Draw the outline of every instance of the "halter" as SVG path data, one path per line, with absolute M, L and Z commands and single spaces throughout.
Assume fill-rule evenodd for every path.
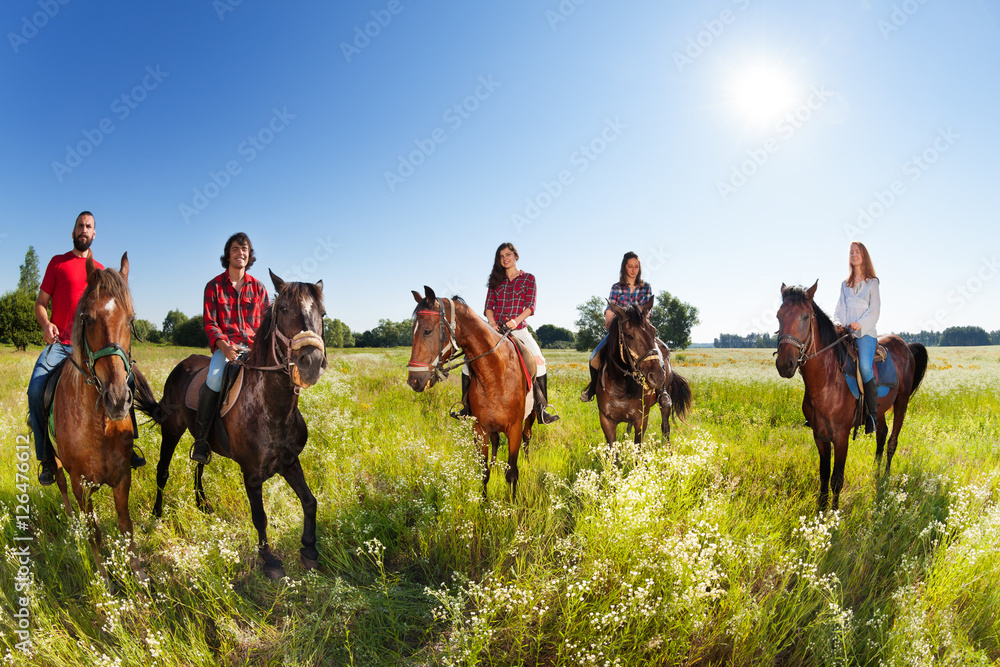
M 277 303 L 277 299 L 271 304 L 271 325 L 267 335 L 271 342 L 271 354 L 274 364 L 270 366 L 244 366 L 249 369 L 263 371 L 280 371 L 288 375 L 294 386 L 293 392 L 298 395 L 302 389 L 312 386 L 302 382 L 297 366 L 291 359 L 291 353 L 305 347 L 315 347 L 321 349 L 324 355 L 324 367 L 326 356 L 325 343 L 322 336 L 312 331 L 306 330 L 301 331 L 290 338 L 283 334 L 277 326 L 277 317 L 274 311 Z M 280 339 L 285 346 L 284 363 L 279 360 L 277 349 L 276 339 Z
M 96 361 L 104 357 L 117 356 L 122 360 L 127 374 L 127 384 L 131 385 L 134 377 L 132 367 L 134 363 L 130 355 L 120 343 L 111 343 L 95 352 L 91 350 L 88 339 L 86 319 L 82 321 L 82 346 L 85 357 L 83 368 L 71 356 L 69 357 L 74 366 L 83 374 L 85 383 L 95 387 L 100 395 L 105 390 L 95 369 Z
M 846 332 L 832 343 L 810 354 L 807 353 L 807 349 L 813 341 L 813 324 L 815 320 L 815 313 L 810 305 L 809 312 L 809 331 L 805 341 L 801 341 L 796 337 L 788 333 L 780 334 L 777 343 L 777 348 L 784 344 L 789 344 L 799 350 L 799 356 L 796 362 L 796 368 L 804 367 L 805 363 L 827 350 L 835 346 L 850 335 L 850 331 Z M 776 349 L 772 356 L 776 356 L 778 352 Z
M 467 358 L 457 342 L 455 333 L 456 329 L 455 308 L 453 300 L 447 299 L 438 299 L 439 307 L 438 311 L 426 309 L 418 310 L 417 315 L 427 315 L 439 318 L 439 350 L 430 363 L 422 362 L 411 358 L 408 363 L 407 370 L 411 372 L 424 372 L 433 371 L 437 381 L 442 381 L 447 378 L 450 371 L 489 355 L 496 351 L 502 341 L 510 335 L 510 330 L 504 331 L 495 345 L 488 351 L 472 358 Z M 450 310 L 450 319 L 445 316 L 444 303 L 448 302 Z M 456 354 L 461 356 L 451 363 L 446 365 Z M 415 320 L 414 327 L 414 335 L 419 325 Z M 445 324 L 445 328 L 441 328 L 441 322 Z M 447 340 L 445 333 L 447 329 Z
M 635 382 L 643 388 L 646 388 L 646 376 L 637 368 L 643 363 L 651 357 L 659 357 L 660 353 L 654 341 L 654 346 L 645 352 L 641 357 L 632 352 L 630 348 L 624 344 L 624 340 L 621 321 L 618 324 L 618 343 L 620 358 L 627 363 L 628 367 L 622 367 L 614 356 L 611 357 L 620 370 L 632 377 Z

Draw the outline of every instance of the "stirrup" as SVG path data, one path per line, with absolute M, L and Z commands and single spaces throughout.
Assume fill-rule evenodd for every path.
M 545 406 L 539 408 L 537 412 L 537 419 L 540 424 L 547 425 L 551 424 L 559 420 L 561 416 L 557 415 L 551 414 L 545 411 Z
M 207 456 L 198 459 L 195 455 L 195 449 L 198 443 L 197 440 L 192 446 L 189 455 L 190 459 L 198 463 L 203 465 L 207 465 L 211 461 L 212 457 L 212 451 L 206 440 L 205 442 L 207 450 Z

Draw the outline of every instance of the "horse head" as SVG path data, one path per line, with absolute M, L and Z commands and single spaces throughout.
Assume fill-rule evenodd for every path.
M 87 382 L 96 387 L 108 418 L 113 421 L 119 421 L 127 418 L 132 407 L 133 395 L 128 385 L 131 374 L 131 326 L 134 320 L 134 309 L 127 282 L 129 264 L 126 252 L 122 257 L 120 269 L 98 269 L 91 254 L 86 263 L 87 286 L 79 303 L 72 336 L 74 360 L 79 368 L 86 368 Z
M 307 388 L 317 383 L 325 370 L 327 362 L 323 330 L 323 319 L 326 314 L 323 301 L 323 284 L 322 279 L 315 284 L 299 282 L 286 282 L 269 270 L 270 276 L 276 291 L 276 296 L 270 311 L 270 329 L 275 337 L 285 345 L 285 362 L 293 384 L 300 388 Z
M 418 305 L 414 311 L 413 339 L 408 371 L 407 384 L 418 393 L 434 385 L 439 379 L 438 369 L 450 356 L 453 351 L 450 341 L 453 336 L 449 336 L 442 324 L 443 304 L 436 296 L 432 288 L 424 285 L 425 295 L 410 291 Z
M 634 375 L 637 371 L 650 386 L 657 388 L 665 387 L 666 379 L 665 361 L 657 343 L 657 330 L 648 318 L 655 298 L 651 297 L 641 306 L 631 305 L 627 308 L 623 308 L 614 303 L 608 302 L 610 308 L 616 317 L 618 332 L 618 344 L 621 349 L 610 353 L 618 352 L 628 368 Z
M 813 300 L 818 284 L 818 280 L 808 290 L 800 286 L 787 286 L 783 283 L 781 289 L 782 303 L 776 315 L 779 322 L 778 340 L 775 365 L 781 377 L 792 378 L 807 352 L 811 341 L 814 316 Z

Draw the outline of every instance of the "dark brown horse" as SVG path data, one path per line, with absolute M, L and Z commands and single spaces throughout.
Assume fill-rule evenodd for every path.
M 820 484 L 819 509 L 827 508 L 829 489 L 833 494 L 832 508 L 838 509 L 851 430 L 854 426 L 858 401 L 851 392 L 841 370 L 844 350 L 840 335 L 827 315 L 813 302 L 818 282 L 808 289 L 781 286 L 782 304 L 777 313 L 779 324 L 776 366 L 781 377 L 790 378 L 799 370 L 806 385 L 802 411 L 812 429 L 820 458 Z M 926 369 L 928 359 L 925 347 L 916 343 L 907 345 L 899 336 L 891 335 L 879 338 L 879 344 L 885 347 L 895 364 L 899 381 L 898 385 L 878 400 L 876 465 L 880 463 L 888 431 L 886 416 L 889 407 L 893 409 L 893 429 L 888 441 L 886 475 L 890 474 L 891 464 L 910 398 L 919 386 Z M 834 463 L 831 480 L 830 456 L 832 444 L 834 455 Z
M 94 515 L 91 494 L 98 487 L 105 485 L 112 487 L 120 532 L 129 539 L 128 551 L 131 569 L 138 580 L 145 582 L 148 578 L 140 566 L 132 537 L 133 525 L 129 510 L 131 475 L 130 459 L 133 451 L 133 424 L 129 414 L 133 404 L 133 396 L 128 384 L 130 375 L 134 374 L 138 383 L 148 389 L 144 379 L 131 365 L 131 325 L 134 319 L 134 308 L 127 282 L 129 263 L 125 252 L 119 269 L 97 269 L 91 256 L 87 261 L 87 287 L 79 302 L 73 323 L 72 338 L 73 353 L 60 378 L 54 394 L 52 428 L 58 458 L 69 477 L 74 495 L 80 508 L 89 515 L 92 529 L 90 541 L 96 564 L 107 582 L 107 576 L 100 554 L 102 534 Z M 66 481 L 61 470 L 55 476 L 67 510 L 73 512 L 68 498 Z
M 425 286 L 425 296 L 412 292 L 417 305 L 407 383 L 416 391 L 421 391 L 447 376 L 446 363 L 462 351 L 471 363 L 472 379 L 469 391 L 470 412 L 475 419 L 474 430 L 481 443 L 483 462 L 483 492 L 485 497 L 490 475 L 490 443 L 492 447 L 492 460 L 496 458 L 501 432 L 508 437 L 508 466 L 506 477 L 511 497 L 515 497 L 519 473 L 517 462 L 522 441 L 527 448 L 536 412 L 526 405 L 526 396 L 532 396 L 514 343 L 509 336 L 501 337 L 461 299 L 438 299 L 432 289 Z
M 312 570 L 318 563 L 315 526 L 317 502 L 305 479 L 299 456 L 307 441 L 307 427 L 298 408 L 298 397 L 301 390 L 318 382 L 327 365 L 322 329 L 324 313 L 322 283 L 286 283 L 272 273 L 271 278 L 278 294 L 265 314 L 246 359 L 241 393 L 231 410 L 221 418 L 228 436 L 228 448 L 215 431 L 208 436 L 213 451 L 238 463 L 241 469 L 255 527 L 259 538 L 258 547 L 265 575 L 272 579 L 284 576 L 282 562 L 271 552 L 267 536 L 267 518 L 262 501 L 262 484 L 276 474 L 281 474 L 299 497 L 304 512 L 304 525 L 300 555 L 303 566 Z M 162 440 L 157 472 L 158 490 L 154 508 L 154 516 L 162 516 L 163 495 L 169 476 L 169 465 L 178 441 L 187 429 L 194 429 L 197 411 L 184 405 L 190 383 L 211 359 L 201 355 L 192 355 L 176 366 L 166 381 L 163 399 L 158 403 L 138 402 L 137 407 L 162 425 Z M 205 500 L 202 479 L 204 465 L 198 463 L 195 475 L 195 492 L 197 505 L 204 508 Z
M 669 444 L 671 414 L 683 417 L 691 407 L 692 395 L 687 381 L 677 373 L 672 372 L 669 361 L 669 350 L 657 339 L 657 331 L 648 318 L 654 300 L 651 296 L 641 308 L 633 304 L 626 308 L 608 303 L 615 316 L 611 323 L 596 386 L 596 395 L 602 429 L 609 445 L 617 439 L 617 425 L 624 422 L 634 434 L 634 443 L 641 443 L 647 427 L 649 412 L 656 403 L 660 406 L 662 435 Z

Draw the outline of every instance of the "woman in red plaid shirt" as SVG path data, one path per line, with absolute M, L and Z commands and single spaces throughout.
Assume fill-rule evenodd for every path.
M 508 242 L 500 245 L 496 251 L 493 268 L 490 275 L 484 313 L 490 326 L 498 330 L 509 329 L 512 335 L 518 338 L 535 358 L 537 369 L 534 387 L 535 408 L 538 421 L 543 424 L 551 424 L 560 418 L 545 411 L 547 405 L 547 379 L 545 362 L 537 343 L 528 331 L 525 320 L 535 312 L 536 285 L 534 276 L 518 269 L 516 263 L 519 257 L 514 245 Z M 462 394 L 463 410 L 458 413 L 451 413 L 455 417 L 470 415 L 468 399 L 470 380 L 468 365 L 463 367 L 462 384 Z
M 619 281 L 612 285 L 608 301 L 624 308 L 633 305 L 642 306 L 647 300 L 653 296 L 650 284 L 641 278 L 641 264 L 637 254 L 630 251 L 624 254 L 621 265 Z M 580 396 L 580 401 L 589 402 L 594 396 L 602 356 L 602 352 L 609 334 L 605 334 L 594 350 L 590 358 L 590 383 Z M 604 310 L 605 325 L 608 330 L 615 315 L 609 307 Z
M 224 271 L 207 284 L 204 293 L 204 328 L 213 354 L 204 392 L 200 396 L 194 434 L 195 440 L 189 458 L 206 465 L 210 460 L 211 452 L 207 439 L 210 424 L 217 410 L 223 374 L 226 365 L 251 346 L 269 303 L 267 290 L 263 283 L 245 272 L 256 262 L 252 244 L 246 233 L 236 233 L 227 240 L 221 260 Z

